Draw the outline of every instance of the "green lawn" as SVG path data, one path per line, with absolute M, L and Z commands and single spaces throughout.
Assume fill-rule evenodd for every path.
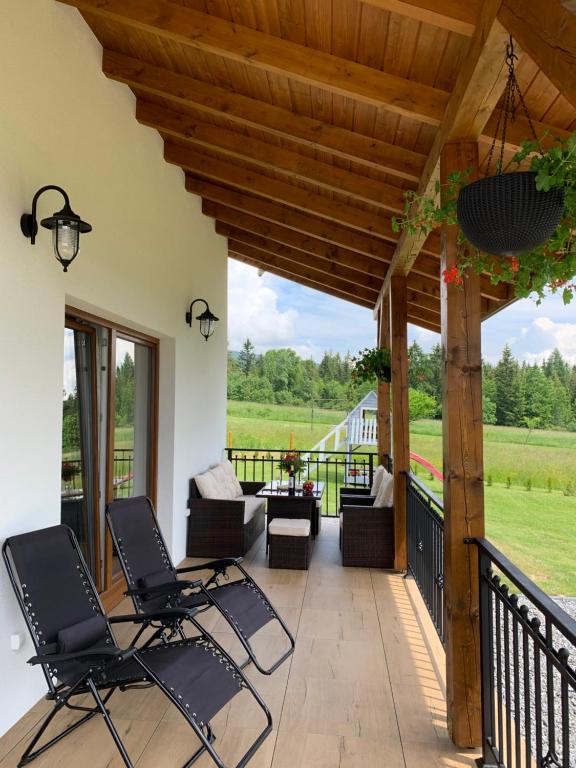
M 565 490 L 576 483 L 576 433 L 533 430 L 486 426 L 484 432 L 487 536 L 525 572 L 550 594 L 576 595 L 576 496 L 564 495 Z M 248 448 L 288 448 L 290 431 L 294 433 L 295 447 L 302 450 L 310 448 L 344 417 L 342 412 L 314 410 L 314 424 L 310 424 L 311 409 L 303 407 L 264 405 L 229 401 L 228 406 L 228 429 L 233 432 L 233 446 Z M 426 420 L 411 424 L 411 450 L 422 455 L 441 469 L 442 464 L 441 422 Z M 429 477 L 429 473 L 420 468 L 419 478 L 436 493 L 441 495 L 441 485 Z M 529 480 L 533 489 L 525 489 Z M 509 478 L 511 488 L 505 487 Z

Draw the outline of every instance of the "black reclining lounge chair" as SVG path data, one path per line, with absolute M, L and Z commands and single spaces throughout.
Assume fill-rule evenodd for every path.
M 132 768 L 132 764 L 106 707 L 114 691 L 157 685 L 189 723 L 201 744 L 183 768 L 189 766 L 206 751 L 219 768 L 226 768 L 213 746 L 214 736 L 209 722 L 236 694 L 245 689 L 251 692 L 266 716 L 267 725 L 236 766 L 245 766 L 271 731 L 272 723 L 269 711 L 252 686 L 226 652 L 198 624 L 196 635 L 188 639 L 137 649 L 133 647 L 123 650 L 116 644 L 111 624 L 133 622 L 139 624 L 154 618 L 176 633 L 183 618 L 194 623 L 193 612 L 182 609 L 158 609 L 154 614 L 106 617 L 93 582 L 73 533 L 67 526 L 61 525 L 8 538 L 3 547 L 3 555 L 12 584 L 32 638 L 37 654 L 28 663 L 41 666 L 48 686 L 47 699 L 54 701 L 54 707 L 45 718 L 20 760 L 19 766 L 26 765 L 71 732 L 96 715 L 102 715 L 125 765 Z M 86 713 L 81 718 L 40 747 L 36 746 L 54 717 L 64 707 Z M 70 703 L 74 696 L 92 694 L 94 707 L 78 706 Z
M 146 616 L 160 608 L 177 607 L 207 609 L 213 605 L 230 624 L 254 665 L 262 674 L 272 674 L 293 652 L 295 643 L 291 633 L 266 596 L 241 565 L 242 558 L 228 558 L 176 569 L 173 564 L 158 525 L 151 501 L 146 496 L 114 500 L 107 506 L 106 515 L 108 524 L 129 588 L 125 595 L 131 596 L 136 611 Z M 266 669 L 259 664 L 249 639 L 271 620 L 277 620 L 288 638 L 290 647 L 276 662 Z M 213 573 L 204 585 L 178 579 L 178 575 L 196 572 L 209 569 Z M 219 577 L 228 578 L 227 568 L 237 567 L 243 578 L 218 584 Z

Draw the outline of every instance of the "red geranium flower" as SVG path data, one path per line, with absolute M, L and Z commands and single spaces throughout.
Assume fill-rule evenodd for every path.
M 517 257 L 513 256 L 511 259 L 511 268 L 514 273 L 517 273 L 519 269 L 519 261 Z
M 462 285 L 462 278 L 459 273 L 458 267 L 454 264 L 452 267 L 443 271 L 443 279 L 446 284 L 453 283 L 458 286 Z

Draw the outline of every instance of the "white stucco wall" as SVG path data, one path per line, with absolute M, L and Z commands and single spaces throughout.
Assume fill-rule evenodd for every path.
M 200 200 L 185 192 L 182 171 L 164 163 L 160 136 L 135 122 L 133 96 L 127 87 L 108 81 L 101 72 L 101 48 L 77 11 L 50 0 L 1 0 L 0 23 L 0 541 L 10 535 L 59 522 L 64 309 L 66 302 L 160 337 L 160 381 L 158 507 L 160 520 L 176 561 L 184 556 L 188 478 L 220 458 L 225 439 L 226 347 L 226 241 L 215 234 L 212 222 L 201 215 Z M 42 674 L 24 664 L 33 651 L 29 638 L 19 653 L 9 650 L 10 633 L 26 633 L 2 565 L 0 568 L 0 734 L 10 727 L 44 692 Z M 20 233 L 19 220 L 38 188 L 51 182 L 68 190 L 73 209 L 93 225 L 94 232 L 84 237 L 79 255 L 66 276 L 52 255 L 51 234 L 42 228 L 34 248 Z M 221 320 L 208 344 L 184 323 L 184 314 L 190 300 L 204 296 Z M 61 197 L 52 192 L 41 199 L 40 218 L 61 208 Z

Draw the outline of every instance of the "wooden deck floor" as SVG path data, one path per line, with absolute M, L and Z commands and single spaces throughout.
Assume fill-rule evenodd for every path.
M 248 674 L 272 710 L 275 730 L 250 764 L 254 768 L 419 768 L 424 767 L 473 768 L 475 752 L 460 753 L 454 749 L 446 734 L 442 650 L 414 585 L 400 576 L 376 570 L 342 568 L 339 559 L 336 521 L 326 521 L 317 541 L 309 571 L 272 571 L 267 568 L 262 540 L 247 557 L 248 568 L 286 618 L 298 641 L 295 655 L 269 679 L 249 668 Z M 157 690 L 117 693 L 111 700 L 111 713 L 137 768 L 178 768 L 197 747 L 192 732 L 177 712 Z M 93 719 L 33 763 L 38 768 L 76 766 L 99 768 L 122 765 L 101 719 Z M 247 702 L 243 692 L 213 722 L 218 748 L 230 765 L 235 765 L 264 721 Z M 40 702 L 0 740 L 0 768 L 14 768 L 30 734 L 49 704 Z M 206 615 L 205 625 L 238 659 L 243 657 L 224 620 Z M 270 625 L 256 639 L 256 647 L 265 658 L 279 652 L 283 640 Z M 205 756 L 195 764 L 203 768 L 214 764 Z M 58 724 L 75 719 L 62 713 Z M 131 607 L 125 604 L 119 610 L 129 612 Z

